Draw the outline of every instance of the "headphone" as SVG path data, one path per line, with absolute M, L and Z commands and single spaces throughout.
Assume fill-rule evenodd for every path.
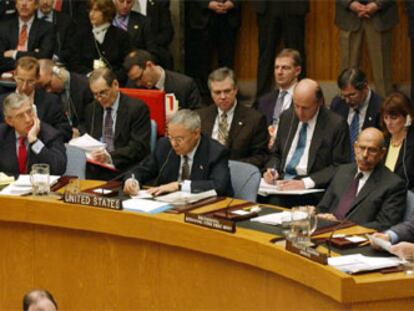
M 60 76 L 61 72 L 61 70 L 58 66 L 54 65 L 52 68 L 53 75 L 54 74 L 58 76 Z

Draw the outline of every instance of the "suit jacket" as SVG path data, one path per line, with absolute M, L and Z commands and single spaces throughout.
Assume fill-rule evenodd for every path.
M 197 29 L 201 30 L 207 28 L 210 18 L 216 14 L 216 13 L 208 8 L 209 0 L 196 0 L 192 1 L 186 1 L 186 15 L 190 28 Z M 229 26 L 233 28 L 238 28 L 240 25 L 240 0 L 230 0 L 234 5 L 235 7 L 227 12 L 226 14 L 228 21 Z
M 169 46 L 173 39 L 174 35 L 174 28 L 171 19 L 170 4 L 170 0 L 147 0 L 147 15 L 151 21 L 151 27 L 153 32 L 155 36 L 155 41 L 157 45 L 166 48 Z
M 217 142 L 201 134 L 200 143 L 194 157 L 190 175 L 191 185 L 191 192 L 196 193 L 213 189 L 216 190 L 217 194 L 231 196 L 233 193 L 231 185 L 230 174 L 228 163 L 228 150 L 223 146 Z M 132 171 L 140 184 L 146 184 L 151 181 L 154 181 L 154 185 L 160 185 L 178 181 L 180 166 L 180 157 L 176 154 L 172 148 L 168 138 L 164 137 L 158 141 L 154 153 L 150 155 L 136 167 Z
M 79 51 L 79 57 L 80 59 L 79 64 L 74 71 L 82 74 L 86 74 L 93 70 L 93 61 L 100 58 L 96 47 L 97 45 L 103 57 L 110 66 L 117 76 L 118 81 L 123 85 L 126 81 L 126 73 L 122 66 L 125 57 L 131 49 L 131 43 L 128 33 L 116 27 L 111 25 L 108 29 L 102 44 L 96 43 L 92 31 L 91 24 L 84 26 L 78 33 L 78 36 L 76 40 Z
M 315 188 L 325 188 L 328 184 L 335 173 L 337 166 L 348 162 L 350 157 L 350 150 L 349 131 L 347 123 L 339 116 L 328 109 L 323 105 L 319 111 L 309 151 L 308 160 L 308 173 L 306 176 L 310 177 L 315 183 Z M 291 108 L 283 112 L 280 118 L 276 139 L 275 150 L 266 166 L 270 168 L 276 168 L 278 172 L 283 174 L 287 156 L 299 123 L 293 108 Z
M 37 114 L 40 120 L 50 125 L 60 132 L 63 138 L 64 142 L 69 141 L 72 137 L 72 132 L 71 127 L 63 111 L 62 104 L 59 97 L 54 94 L 48 93 L 44 90 L 38 87 L 35 91 L 34 99 L 34 103 L 37 109 Z M 10 94 L 4 94 L 0 96 L 0 103 L 3 103 L 4 99 Z M 4 120 L 3 111 L 0 111 L 0 121 Z
M 229 160 L 237 160 L 249 163 L 261 168 L 264 166 L 268 159 L 269 154 L 268 153 L 267 145 L 269 138 L 265 118 L 263 115 L 256 111 L 238 104 L 235 109 L 228 137 L 227 146 L 230 152 Z M 209 106 L 198 111 L 202 121 L 202 125 L 201 130 L 204 135 L 211 137 L 218 112 L 217 108 L 214 104 Z
M 41 123 L 38 139 L 43 142 L 44 146 L 38 155 L 28 146 L 27 170 L 29 173 L 32 164 L 39 163 L 45 163 L 50 165 L 50 174 L 61 175 L 65 172 L 67 159 L 65 147 L 60 133 L 45 123 Z M 15 129 L 3 123 L 4 124 L 0 124 L 0 142 L 3 154 L 0 158 L 0 170 L 8 175 L 19 176 L 19 168 L 17 156 L 16 141 L 16 136 Z
M 78 126 L 84 126 L 85 120 L 85 109 L 94 99 L 94 98 L 90 89 L 87 77 L 83 75 L 72 72 L 70 74 L 70 86 L 69 90 L 70 96 L 70 103 L 76 112 L 75 117 L 73 121 L 73 126 L 77 127 Z
M 286 1 L 281 0 L 277 1 L 267 0 L 252 0 L 251 4 L 253 11 L 258 14 L 267 14 L 275 16 L 298 15 L 306 15 L 309 10 L 309 1 L 307 0 L 295 1 L 293 4 L 292 1 Z
M 405 241 L 414 242 L 414 216 L 411 217 L 411 218 L 405 221 L 390 228 L 390 230 L 394 231 L 397 235 L 399 241 Z
M 176 97 L 179 102 L 180 109 L 199 109 L 202 105 L 202 101 L 201 96 L 196 83 L 193 78 L 180 73 L 167 70 L 164 69 L 166 74 L 164 86 L 164 91 L 167 93 L 174 93 Z M 136 86 L 134 81 L 129 80 L 126 87 L 133 88 L 144 88 Z
M 405 211 L 406 205 L 406 191 L 404 183 L 399 177 L 391 172 L 380 163 L 373 171 L 353 202 L 351 210 L 347 213 L 346 218 L 360 225 L 379 230 L 383 230 L 387 229 L 401 221 Z M 318 206 L 319 211 L 324 212 L 333 213 L 337 207 L 341 198 L 358 171 L 355 163 L 345 165 L 341 165 L 338 169 L 330 185 Z
M 382 99 L 378 94 L 371 90 L 371 97 L 367 109 L 365 118 L 363 124 L 362 129 L 370 127 L 375 127 L 380 129 L 380 110 Z M 340 96 L 335 96 L 331 103 L 330 109 L 335 112 L 342 116 L 346 121 L 348 120 L 349 106 Z
M 395 0 L 382 0 L 380 9 L 371 17 L 373 23 L 376 31 L 381 32 L 387 31 L 393 28 L 399 21 L 397 5 Z M 362 18 L 359 18 L 357 14 L 349 9 L 350 0 L 336 0 L 335 23 L 337 27 L 344 31 L 357 31 L 361 26 L 362 22 Z M 370 2 L 374 2 L 374 0 L 367 0 Z
M 398 156 L 394 171 L 394 173 L 401 177 L 406 183 L 407 189 L 412 190 L 414 189 L 414 127 L 410 126 L 408 129 L 407 136 L 402 145 Z M 389 148 L 390 142 L 389 136 L 386 140 L 386 147 Z M 385 156 L 384 161 L 385 163 Z
M 132 98 L 120 93 L 120 97 L 115 126 L 114 141 L 114 150 L 110 153 L 112 157 L 113 163 L 118 170 L 125 171 L 143 159 L 150 151 L 150 119 L 148 107 L 142 101 Z M 103 134 L 103 107 L 95 101 L 86 107 L 86 132 L 98 140 L 100 140 Z
M 273 121 L 273 116 L 276 103 L 277 99 L 279 95 L 279 89 L 276 89 L 272 91 L 265 94 L 259 98 L 255 104 L 255 107 L 256 105 L 258 111 L 265 115 L 267 125 L 271 125 Z
M 407 0 L 405 1 L 406 7 L 406 12 L 408 19 L 408 32 L 411 39 L 411 41 L 414 37 L 414 2 L 411 0 Z
M 17 59 L 23 56 L 33 56 L 37 58 L 50 58 L 52 57 L 55 45 L 55 36 L 54 29 L 52 24 L 42 20 L 40 20 L 35 17 L 35 18 L 29 32 L 27 52 L 18 51 L 15 58 Z M 19 34 L 19 27 L 17 14 L 11 18 L 5 20 L 0 23 L 0 72 L 8 71 L 15 68 L 15 60 L 11 58 L 5 58 L 3 55 L 6 50 L 15 50 L 17 46 Z

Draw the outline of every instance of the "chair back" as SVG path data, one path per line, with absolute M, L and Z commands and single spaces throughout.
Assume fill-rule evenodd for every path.
M 404 221 L 410 219 L 411 217 L 414 213 L 414 192 L 413 192 L 410 190 L 408 190 L 407 193 L 407 204 L 405 213 L 404 217 Z
M 86 156 L 85 151 L 77 147 L 73 146 L 67 144 L 66 147 L 67 161 L 67 165 L 65 173 L 65 175 L 69 175 L 78 176 L 79 179 L 85 179 L 86 165 Z
M 231 176 L 231 180 L 235 198 L 241 199 L 253 202 L 256 202 L 259 187 L 261 178 L 261 174 L 258 168 L 254 165 L 238 161 L 231 160 L 229 163 L 230 172 Z
M 154 152 L 157 140 L 157 123 L 153 120 L 151 118 L 151 128 L 150 145 L 151 153 L 153 153 Z

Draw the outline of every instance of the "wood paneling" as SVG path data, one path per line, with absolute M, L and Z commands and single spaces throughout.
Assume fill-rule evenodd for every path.
M 306 35 L 307 67 L 308 76 L 312 79 L 334 81 L 339 73 L 340 63 L 340 54 L 338 36 L 338 28 L 334 25 L 335 3 L 333 0 L 311 0 L 311 8 L 309 13 L 306 18 Z M 239 33 L 236 53 L 236 71 L 240 79 L 245 80 L 253 80 L 256 78 L 258 46 L 257 45 L 257 37 L 256 16 L 251 10 L 249 1 L 244 1 L 242 9 L 242 25 Z M 399 1 L 400 22 L 395 28 L 393 32 L 393 81 L 398 84 L 403 83 L 407 83 L 410 79 L 410 46 L 407 31 L 407 19 L 402 1 Z M 368 53 L 366 48 L 364 48 L 362 67 L 372 82 L 371 67 L 369 63 Z

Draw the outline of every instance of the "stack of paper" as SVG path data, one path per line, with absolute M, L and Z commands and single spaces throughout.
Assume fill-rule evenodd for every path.
M 81 149 L 89 152 L 106 147 L 106 144 L 99 141 L 87 134 L 85 134 L 77 138 L 75 138 L 70 141 L 69 140 L 69 145 L 77 147 Z
M 0 172 L 0 186 L 2 185 L 6 185 L 11 183 L 15 181 L 15 178 L 13 176 L 9 176 L 2 172 Z
M 205 199 L 218 196 L 215 190 L 211 190 L 207 191 L 198 193 L 191 193 L 180 191 L 175 192 L 162 196 L 156 197 L 155 199 L 159 201 L 171 204 L 177 205 L 190 204 L 195 203 L 204 199 Z
M 0 194 L 7 195 L 21 196 L 22 195 L 31 193 L 32 189 L 30 179 L 30 175 L 21 174 L 16 181 L 5 188 L 1 191 L 0 190 Z M 51 186 L 56 183 L 60 176 L 56 175 L 50 175 L 49 182 Z
M 260 216 L 250 219 L 250 221 L 260 223 L 271 225 L 281 225 L 283 221 L 287 221 L 291 220 L 291 212 L 289 211 L 282 211 L 284 212 L 273 213 L 261 216 Z
M 366 271 L 370 271 L 393 267 L 398 266 L 403 261 L 396 257 L 371 257 L 365 256 L 361 254 L 354 254 L 352 255 L 348 255 L 336 257 L 332 257 L 328 258 L 328 264 L 333 267 L 337 269 L 346 273 L 352 274 Z
M 265 182 L 263 178 L 262 177 L 260 184 L 258 193 L 263 196 L 270 195 L 270 194 L 285 195 L 300 195 L 312 193 L 322 192 L 325 190 L 323 189 L 314 189 L 294 190 L 280 190 L 277 185 L 272 185 Z
M 165 203 L 152 200 L 142 199 L 130 199 L 129 200 L 125 200 L 122 204 L 124 209 L 132 211 L 136 211 L 141 212 L 152 214 L 159 213 L 169 209 L 173 208 L 173 206 Z

